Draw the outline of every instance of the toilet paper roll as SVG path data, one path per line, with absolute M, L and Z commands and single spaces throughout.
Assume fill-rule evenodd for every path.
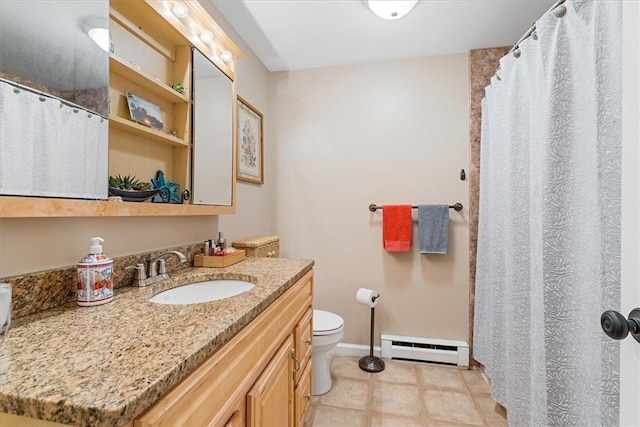
M 356 301 L 361 304 L 366 305 L 372 308 L 375 307 L 379 298 L 379 293 L 373 290 L 365 288 L 359 288 L 356 295 Z

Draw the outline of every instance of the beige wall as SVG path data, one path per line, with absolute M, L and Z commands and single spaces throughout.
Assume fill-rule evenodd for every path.
M 264 116 L 264 154 L 265 182 L 263 186 L 239 181 L 236 187 L 236 214 L 221 216 L 219 220 L 219 227 L 229 242 L 239 239 L 255 235 L 275 234 L 273 218 L 273 203 L 275 188 L 275 181 L 273 175 L 273 157 L 274 142 L 268 137 L 270 122 L 273 118 L 268 108 L 268 86 L 269 72 L 236 31 L 216 8 L 209 2 L 204 1 L 200 3 L 240 48 L 245 56 L 239 61 L 237 73 L 238 79 L 238 95 L 242 97 L 261 112 Z
M 263 186 L 237 184 L 237 214 L 233 216 L 138 218 L 82 218 L 0 219 L 0 277 L 16 275 L 72 265 L 87 253 L 90 237 L 99 236 L 105 238 L 104 249 L 108 255 L 119 256 L 200 241 L 215 236 L 219 225 L 229 240 L 255 234 L 272 234 L 271 195 L 273 179 L 267 175 L 267 184 Z M 241 59 L 238 68 L 238 92 L 268 116 L 267 95 L 268 71 L 241 39 L 235 31 L 209 2 L 201 3 L 243 51 L 245 56 Z M 273 148 L 267 142 L 265 155 L 267 162 L 274 157 L 268 152 Z M 271 166 L 267 163 L 266 168 L 269 174 Z
M 379 62 L 337 67 L 273 73 L 270 84 L 270 111 L 276 118 L 270 138 L 277 141 L 274 175 L 277 181 L 277 195 L 274 216 L 283 256 L 316 259 L 315 307 L 336 312 L 345 319 L 345 343 L 368 344 L 370 312 L 368 308 L 354 302 L 358 287 L 376 288 L 382 296 L 376 312 L 376 337 L 381 333 L 448 339 L 467 340 L 469 308 L 468 201 L 468 183 L 459 180 L 460 169 L 469 167 L 469 91 L 467 53 L 443 56 Z M 382 212 L 370 213 L 367 208 L 370 203 L 449 203 L 462 202 L 466 206 L 462 213 L 451 211 L 450 248 L 448 255 L 420 255 L 416 245 L 417 223 L 414 227 L 414 245 L 410 253 L 386 253 L 381 246 Z
M 103 246 L 105 253 L 110 256 L 120 256 L 196 242 L 214 234 L 217 229 L 217 216 L 207 217 L 178 217 L 126 218 L 68 218 L 0 219 L 0 277 L 17 275 L 73 265 L 88 252 L 91 237 L 100 236 L 106 240 Z

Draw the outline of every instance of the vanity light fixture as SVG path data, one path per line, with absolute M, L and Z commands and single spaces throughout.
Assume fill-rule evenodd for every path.
M 85 33 L 91 38 L 93 42 L 106 52 L 109 52 L 110 46 L 110 37 L 108 20 L 100 17 L 91 16 L 81 19 L 80 26 Z
M 181 18 L 186 18 L 188 15 L 188 9 L 185 3 L 180 1 L 176 1 L 178 2 L 175 2 L 171 9 L 172 12 L 176 17 Z
M 214 38 L 214 37 L 213 33 L 209 30 L 206 30 L 206 29 L 202 31 L 199 36 L 200 38 L 203 42 L 208 44 L 212 42 Z
M 401 18 L 410 12 L 419 0 L 368 0 L 367 3 L 368 7 L 379 17 L 386 20 L 393 20 Z
M 220 54 L 220 58 L 226 63 L 228 63 L 232 61 L 233 59 L 233 54 L 229 50 L 225 50 Z

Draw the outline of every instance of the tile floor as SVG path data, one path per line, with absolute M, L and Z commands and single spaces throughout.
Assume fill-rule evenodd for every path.
M 333 384 L 332 389 L 324 395 L 313 397 L 305 425 L 309 427 L 371 426 L 400 427 L 426 426 L 433 427 L 474 426 L 507 426 L 506 411 L 491 398 L 489 385 L 478 371 L 460 369 L 416 362 L 386 361 L 385 371 L 378 373 L 366 373 L 358 368 L 358 358 L 333 356 L 330 361 Z

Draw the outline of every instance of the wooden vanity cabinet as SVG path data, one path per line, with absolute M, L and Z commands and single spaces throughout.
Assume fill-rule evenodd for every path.
M 170 426 L 290 426 L 303 426 L 310 399 L 311 381 L 311 346 L 305 341 L 311 327 L 313 270 L 300 279 L 262 313 L 192 373 L 163 396 L 151 407 L 134 421 L 134 427 Z

